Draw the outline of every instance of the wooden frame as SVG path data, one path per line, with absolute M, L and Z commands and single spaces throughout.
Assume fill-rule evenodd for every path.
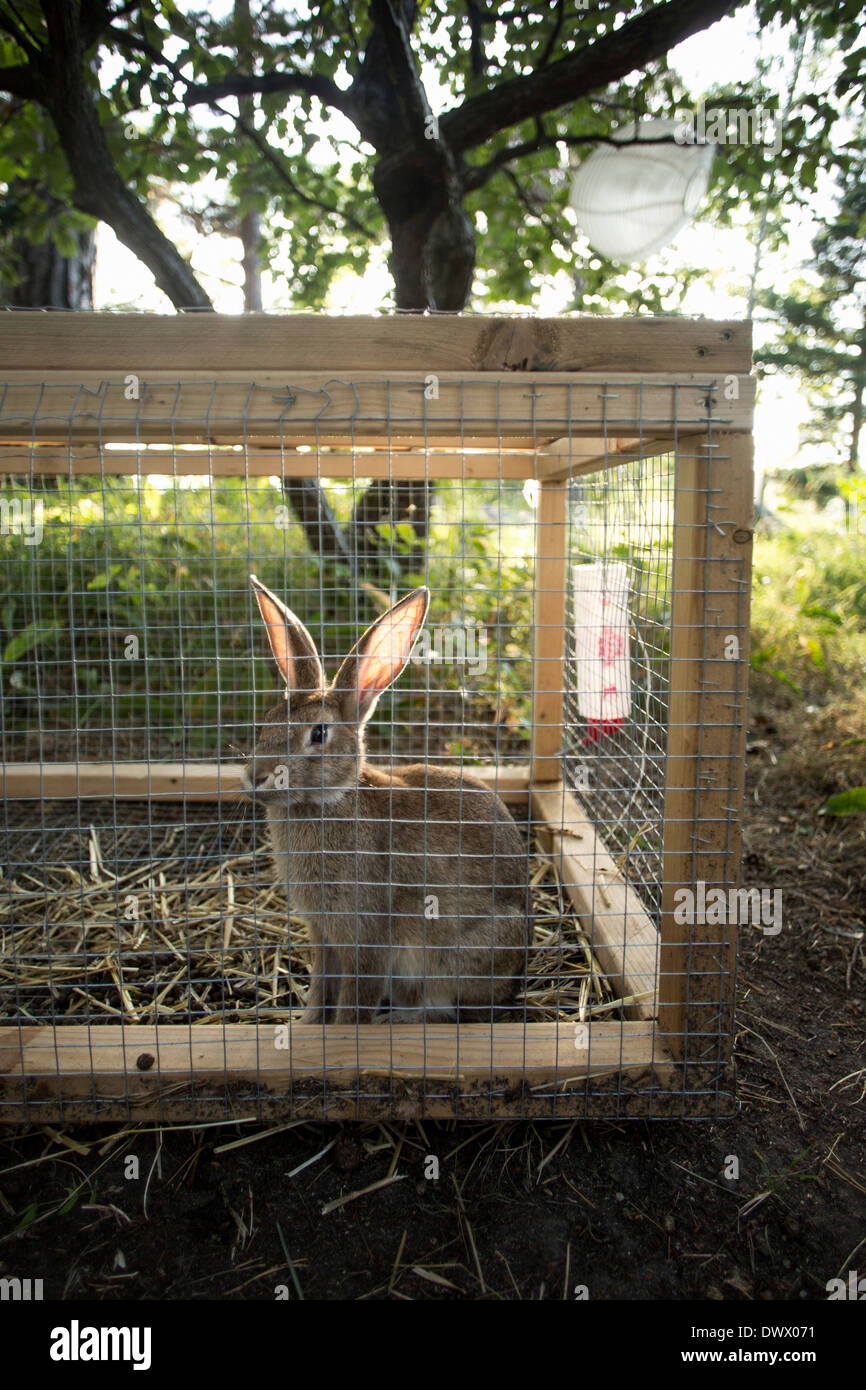
M 302 1118 L 721 1114 L 734 1105 L 723 1078 L 733 1035 L 734 929 L 678 922 L 675 893 L 698 882 L 737 886 L 744 753 L 751 515 L 750 325 L 702 321 L 490 319 L 447 315 L 370 318 L 20 314 L 0 316 L 0 475 L 93 473 L 533 479 L 538 491 L 531 767 L 490 767 L 483 774 L 509 803 L 527 805 L 559 858 L 566 891 L 592 933 L 596 957 L 625 1000 L 622 1022 L 292 1030 L 285 1050 L 267 1024 L 178 1027 L 0 1026 L 0 1120 L 200 1120 L 290 1114 Z M 663 839 L 662 910 L 659 930 L 572 792 L 561 783 L 569 478 L 670 451 L 676 459 L 669 717 Z M 211 764 L 81 763 L 0 767 L 0 790 L 5 798 L 94 797 L 207 800 L 237 796 L 237 769 Z M 725 638 L 734 635 L 740 644 L 735 660 L 726 655 Z M 519 384 L 523 404 L 501 408 Z M 438 392 L 429 401 L 419 389 L 433 378 Z M 247 448 L 237 452 L 240 419 Z

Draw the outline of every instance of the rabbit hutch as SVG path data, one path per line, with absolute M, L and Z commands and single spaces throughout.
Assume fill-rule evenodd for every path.
M 3 843 L 0 859 L 0 1116 L 6 1123 L 450 1117 L 711 1116 L 730 1113 L 740 829 L 745 738 L 752 521 L 750 324 L 669 318 L 524 318 L 397 314 L 389 317 L 140 315 L 10 311 L 0 315 L 0 575 Z M 266 816 L 243 776 L 266 711 L 285 697 L 250 575 L 300 620 L 330 677 L 359 636 L 408 593 L 429 590 L 427 622 L 367 724 L 367 758 L 390 776 L 413 764 L 458 769 L 495 792 L 514 820 L 527 934 L 512 992 L 483 1018 L 395 1014 L 301 1020 L 311 987 L 312 927 L 272 862 Z M 432 940 L 426 823 L 405 824 L 395 800 L 387 835 L 396 855 L 413 853 Z M 449 874 L 470 860 L 497 885 L 497 850 L 471 850 L 457 813 Z M 391 881 L 386 867 L 378 881 L 386 939 Z M 328 892 L 329 855 L 321 854 L 321 890 Z

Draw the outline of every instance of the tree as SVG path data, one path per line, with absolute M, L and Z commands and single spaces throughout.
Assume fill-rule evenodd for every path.
M 56 224 L 64 211 L 43 186 L 26 179 L 13 179 L 0 203 L 0 288 L 3 300 L 12 308 L 31 307 L 85 311 L 93 309 L 93 278 L 95 251 L 94 228 L 87 226 L 68 231 L 60 242 L 45 225 L 42 236 L 35 225 L 23 212 L 31 199 L 37 201 L 47 224 Z
M 776 342 L 758 354 L 759 364 L 795 375 L 802 382 L 813 413 L 806 442 L 830 444 L 836 460 L 841 459 L 848 474 L 858 469 L 866 399 L 866 158 L 863 154 L 864 125 L 841 155 L 837 172 L 838 203 L 834 215 L 824 220 L 813 242 L 815 279 L 811 284 L 801 280 L 786 294 L 766 292 L 760 298 L 781 324 Z M 843 430 L 848 439 L 839 443 Z
M 477 2 L 421 5 L 415 0 L 377 0 L 364 4 L 319 3 L 305 19 L 262 3 L 251 27 L 239 5 L 225 21 L 155 3 L 111 6 L 107 0 L 2 0 L 0 24 L 8 37 L 0 81 L 14 106 L 32 102 L 48 114 L 67 165 L 73 206 L 108 223 L 149 269 L 177 308 L 208 308 L 209 300 L 182 257 L 157 226 L 146 205 L 148 172 L 185 182 L 210 171 L 248 188 L 252 171 L 261 190 L 261 212 L 276 204 L 274 238 L 288 234 L 300 281 L 318 298 L 351 243 L 356 264 L 388 228 L 397 307 L 460 310 L 469 298 L 475 269 L 479 192 L 501 178 L 510 202 L 533 199 L 514 174 L 515 164 L 534 174 L 560 166 L 559 148 L 602 139 L 623 110 L 640 113 L 654 93 L 667 49 L 736 8 L 740 0 L 666 0 L 643 9 L 609 4 L 591 12 L 558 0 L 553 6 L 513 5 L 501 11 Z M 321 109 L 338 113 L 355 128 L 357 139 L 341 136 L 337 153 L 355 155 L 348 180 L 340 174 L 338 161 L 316 167 L 310 117 Z M 457 104 L 437 116 L 421 81 L 421 64 L 451 65 L 446 84 Z M 122 59 L 116 76 L 101 91 L 90 68 L 96 51 Z M 313 267 L 303 245 L 326 220 L 326 251 Z M 203 108 L 215 113 L 222 126 L 195 126 L 189 113 Z M 261 98 L 258 122 L 247 103 L 254 94 Z M 336 183 L 340 195 L 333 201 L 324 190 Z M 226 98 L 237 99 L 238 111 L 225 109 Z
M 321 0 L 301 14 L 271 1 L 238 0 L 224 19 L 153 0 L 141 4 L 90 0 L 0 0 L 0 90 L 8 94 L 3 133 L 7 154 L 27 162 L 20 113 L 43 112 L 63 157 L 51 192 L 88 216 L 106 221 L 149 269 L 177 309 L 207 308 L 208 296 L 151 214 L 146 198 L 155 178 L 167 187 L 190 187 L 209 174 L 223 180 L 246 213 L 258 212 L 266 221 L 264 251 L 288 251 L 292 305 L 321 303 L 334 273 L 348 262 L 362 270 L 372 245 L 389 236 L 397 308 L 461 310 L 469 300 L 481 245 L 481 273 L 500 295 L 529 299 L 534 270 L 571 265 L 560 215 L 568 197 L 568 152 L 582 153 L 628 120 L 693 104 L 666 62 L 671 47 L 737 9 L 744 0 L 617 0 L 587 8 L 585 0 L 491 6 L 479 0 Z M 757 0 L 762 24 L 777 18 L 832 33 L 846 59 L 841 79 L 847 91 L 859 91 L 858 0 Z M 789 182 L 816 157 L 798 138 L 806 129 L 797 123 L 776 162 Z M 768 167 L 766 151 L 752 146 L 736 153 L 736 179 L 756 192 Z M 434 110 L 421 75 L 436 74 L 447 110 Z M 332 118 L 327 159 L 312 122 Z
M 13 114 L 7 115 L 0 152 L 0 179 L 6 186 L 0 190 L 0 297 L 8 306 L 92 310 L 95 245 L 93 220 L 70 206 L 64 162 L 56 153 L 56 138 L 49 119 L 38 107 L 30 106 L 14 111 L 14 132 L 9 132 Z
M 104 220 L 148 268 L 177 309 L 210 309 L 210 299 L 183 256 L 160 228 L 147 202 L 155 186 L 187 203 L 199 229 L 236 230 L 234 211 L 192 207 L 192 190 L 209 176 L 224 185 L 231 208 L 240 210 L 248 294 L 258 251 L 283 278 L 287 306 L 322 305 L 335 275 L 347 266 L 363 272 L 373 247 L 388 238 L 397 308 L 456 310 L 489 297 L 529 302 L 542 277 L 558 269 L 575 274 L 565 210 L 569 185 L 568 160 L 604 141 L 625 122 L 694 105 L 666 61 L 670 48 L 736 10 L 744 0 L 605 0 L 589 9 L 583 0 L 491 5 L 481 0 L 320 0 L 294 12 L 268 0 L 238 0 L 225 18 L 181 8 L 167 0 L 0 0 L 0 91 L 9 94 L 3 118 L 7 147 L 0 178 L 25 173 L 34 160 L 31 131 L 39 121 L 50 127 L 58 148 L 47 192 L 81 216 Z M 845 79 L 853 90 L 859 82 L 857 0 L 757 0 L 760 19 L 824 25 L 847 53 Z M 601 292 L 643 311 L 668 308 L 674 286 L 625 287 L 601 257 L 580 266 L 582 303 L 596 308 Z M 715 206 L 720 217 L 763 186 L 770 154 L 755 144 L 721 164 Z M 796 117 L 778 163 L 789 181 L 821 161 Z M 301 518 L 339 552 L 323 497 L 296 500 Z M 390 494 L 381 521 L 410 521 L 420 539 L 427 506 Z M 354 528 L 371 544 L 376 531 L 367 507 Z M 427 91 L 435 72 L 442 93 L 433 101 Z M 316 122 L 328 121 L 325 151 Z M 755 98 L 740 90 L 731 97 L 741 104 Z

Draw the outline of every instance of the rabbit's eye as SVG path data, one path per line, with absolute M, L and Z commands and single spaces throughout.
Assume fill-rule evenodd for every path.
M 324 724 L 319 724 L 312 727 L 310 733 L 310 744 L 324 744 L 327 737 L 327 726 Z

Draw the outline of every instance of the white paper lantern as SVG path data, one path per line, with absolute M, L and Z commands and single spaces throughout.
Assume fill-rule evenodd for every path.
M 681 120 L 658 119 L 638 123 L 636 143 L 624 144 L 621 149 L 608 145 L 599 147 L 578 167 L 572 183 L 571 202 L 579 225 L 595 250 L 611 260 L 638 263 L 673 240 L 677 233 L 693 220 L 707 188 L 714 152 L 713 143 L 652 144 L 643 142 L 673 137 L 684 128 Z M 616 133 L 616 138 L 634 142 L 636 126 L 632 124 Z

